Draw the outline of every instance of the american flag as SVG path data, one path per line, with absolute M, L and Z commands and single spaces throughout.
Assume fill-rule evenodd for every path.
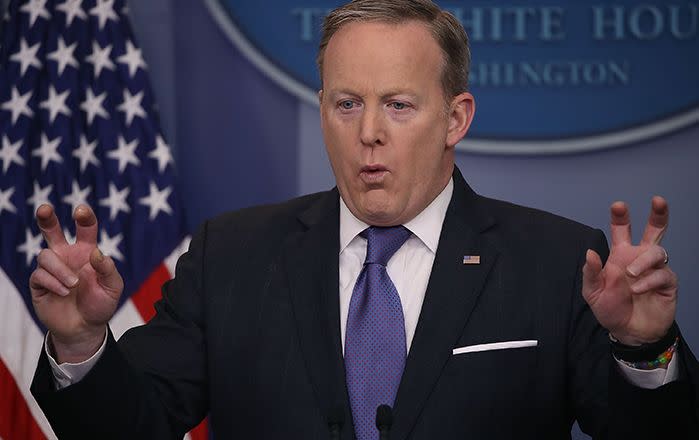
M 463 258 L 463 264 L 466 265 L 477 265 L 481 263 L 480 259 L 481 260 L 479 255 L 465 255 Z
M 100 221 L 99 248 L 113 258 L 126 284 L 120 308 L 110 324 L 116 336 L 150 318 L 154 312 L 152 303 L 160 297 L 160 285 L 174 273 L 175 261 L 187 245 L 181 206 L 176 194 L 173 158 L 160 128 L 152 92 L 147 78 L 147 67 L 128 22 L 125 0 L 27 0 L 10 2 L 0 41 L 0 439 L 9 440 L 55 438 L 47 421 L 28 390 L 43 342 L 45 328 L 36 318 L 31 303 L 28 280 L 44 242 L 33 217 L 41 203 L 52 203 L 70 241 L 75 232 L 71 214 L 77 205 L 85 202 L 94 208 Z M 195 438 L 205 438 L 205 425 L 191 434 Z

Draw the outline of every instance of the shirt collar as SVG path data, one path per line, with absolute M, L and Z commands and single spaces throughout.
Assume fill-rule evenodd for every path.
M 450 202 L 452 197 L 454 184 L 452 178 L 438 196 L 422 211 L 415 217 L 403 225 L 408 229 L 416 236 L 434 253 L 436 253 L 443 222 Z M 371 226 L 356 218 L 345 204 L 344 200 L 340 196 L 340 254 L 349 245 L 351 241 L 365 229 Z

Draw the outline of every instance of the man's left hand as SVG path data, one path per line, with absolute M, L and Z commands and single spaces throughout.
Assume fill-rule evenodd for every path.
M 662 197 L 657 196 L 652 199 L 651 212 L 642 239 L 638 245 L 633 245 L 631 239 L 631 225 L 628 207 L 622 202 L 615 202 L 611 207 L 611 247 L 609 257 L 604 267 L 599 255 L 593 250 L 587 251 L 583 273 L 582 294 L 599 322 L 620 342 L 626 345 L 637 345 L 659 341 L 668 331 L 675 320 L 678 286 L 677 277 L 669 267 L 667 253 L 659 244 L 668 225 L 669 211 L 667 203 Z

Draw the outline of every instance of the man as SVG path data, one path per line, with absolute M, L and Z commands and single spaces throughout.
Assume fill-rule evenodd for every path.
M 124 285 L 111 260 L 96 249 L 97 219 L 87 206 L 76 209 L 77 243 L 68 246 L 50 206 L 41 206 L 36 215 L 49 247 L 43 251 L 30 281 L 35 309 L 50 333 L 31 389 L 59 435 L 66 438 L 179 438 L 209 411 L 217 438 L 378 439 L 374 418 L 378 404 L 392 406 L 391 439 L 569 438 L 573 420 L 597 438 L 641 438 L 646 436 L 680 438 L 697 435 L 696 379 L 697 363 L 674 324 L 678 283 L 659 244 L 668 222 L 667 203 L 655 197 L 641 244 L 631 245 L 629 213 L 623 202 L 612 205 L 612 249 L 608 252 L 602 233 L 552 215 L 480 197 L 469 188 L 454 165 L 454 147 L 468 130 L 476 107 L 467 87 L 469 55 L 466 36 L 458 22 L 427 0 L 359 0 L 333 11 L 326 21 L 318 59 L 323 85 L 319 94 L 322 129 L 338 188 L 275 205 L 227 214 L 204 224 L 179 262 L 175 279 L 164 286 L 156 317 L 146 326 L 129 331 L 117 344 L 106 329 Z

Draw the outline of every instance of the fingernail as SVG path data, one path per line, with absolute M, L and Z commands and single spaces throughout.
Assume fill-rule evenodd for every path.
M 61 286 L 59 289 L 59 295 L 64 296 L 66 296 L 70 294 L 70 290 L 64 286 Z
M 97 249 L 98 250 L 98 254 L 97 258 L 98 262 L 102 262 L 104 259 L 104 255 L 101 250 Z
M 70 288 L 74 287 L 78 284 L 79 280 L 80 279 L 76 276 L 69 276 L 66 281 L 67 281 L 66 286 Z
M 643 288 L 642 283 L 638 282 L 631 285 L 630 288 L 631 289 L 633 293 L 640 293 L 643 291 L 642 286 Z
M 627 272 L 630 276 L 635 277 L 639 276 L 638 275 L 638 269 L 634 266 L 628 266 L 627 268 Z

